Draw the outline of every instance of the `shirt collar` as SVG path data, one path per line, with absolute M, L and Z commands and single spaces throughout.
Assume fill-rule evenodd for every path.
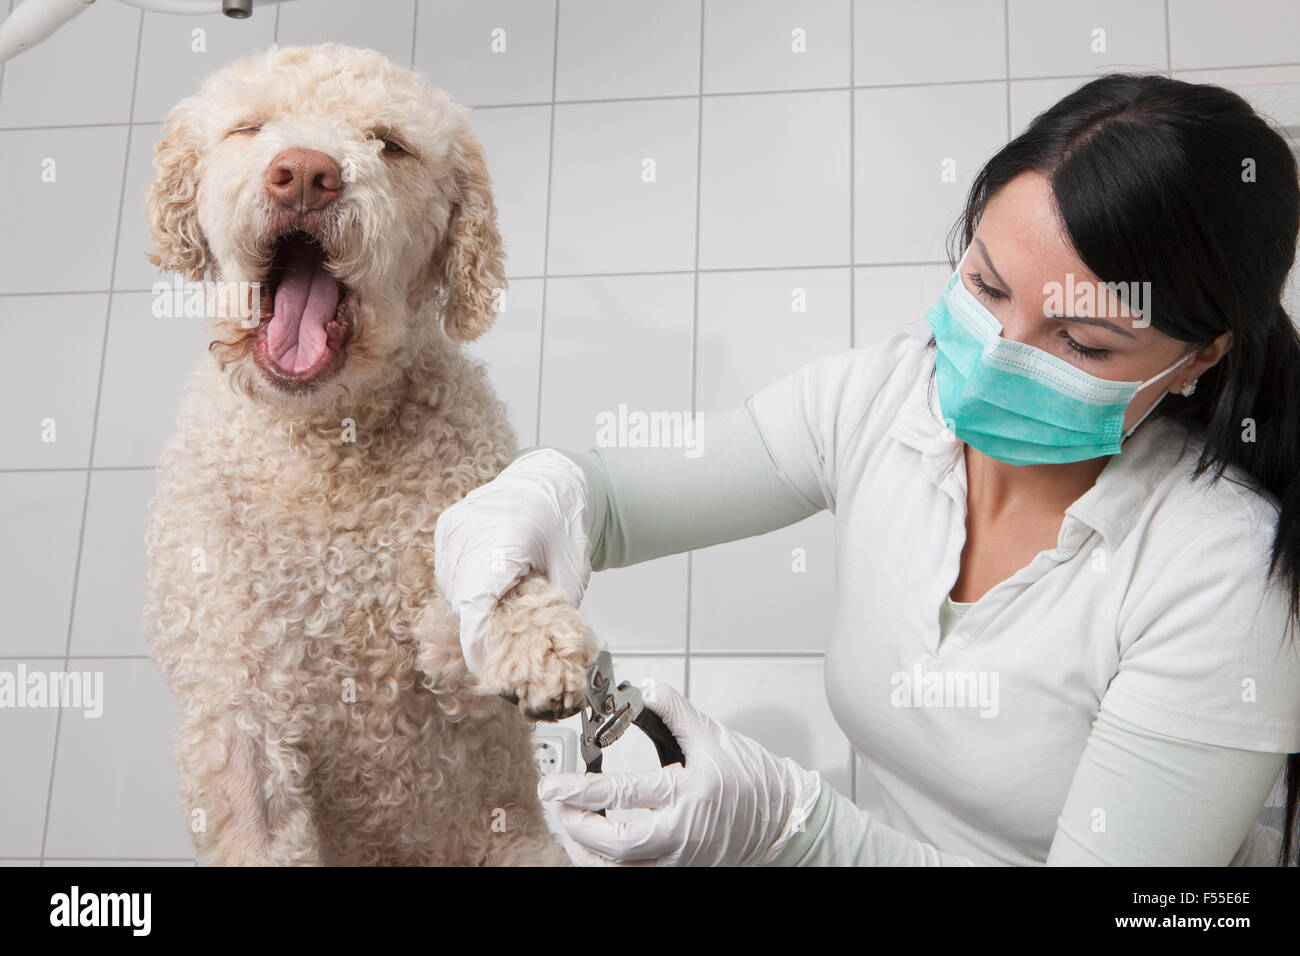
M 1186 431 L 1175 422 L 1159 417 L 1150 417 L 1123 443 L 1123 452 L 1112 456 L 1092 487 L 1066 509 L 1066 514 L 1101 534 L 1110 550 L 1117 549 L 1134 525 L 1141 509 L 1160 481 L 1186 452 Z M 937 383 L 928 370 L 910 388 L 888 433 L 889 437 L 919 452 L 927 475 L 936 486 L 941 486 L 951 471 L 960 466 L 962 478 L 961 487 L 965 487 L 962 442 L 945 427 L 938 413 Z

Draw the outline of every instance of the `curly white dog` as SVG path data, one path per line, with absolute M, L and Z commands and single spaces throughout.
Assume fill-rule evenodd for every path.
M 190 380 L 175 435 L 167 445 L 150 514 L 144 633 L 178 703 L 182 796 L 201 862 L 229 864 L 543 864 L 568 862 L 544 824 L 527 719 L 573 712 L 597 642 L 559 591 L 533 573 L 514 586 L 491 617 L 484 662 L 473 675 L 466 670 L 452 612 L 435 584 L 433 534 L 440 511 L 501 471 L 515 451 L 515 439 L 483 368 L 459 348 L 489 328 L 503 280 L 503 256 L 485 160 L 461 106 L 377 53 L 330 44 L 255 53 L 219 71 L 168 114 L 146 199 L 156 265 L 198 279 L 261 284 L 251 317 L 208 315 L 212 344 Z

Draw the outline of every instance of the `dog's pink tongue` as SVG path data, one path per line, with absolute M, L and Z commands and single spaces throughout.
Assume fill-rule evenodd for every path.
M 339 302 L 339 292 L 336 280 L 326 271 L 318 254 L 306 242 L 295 242 L 285 251 L 283 270 L 274 300 L 274 314 L 267 333 L 267 342 L 270 355 L 280 368 L 292 374 L 301 373 L 313 367 L 322 359 L 328 347 L 325 325 L 335 317 Z

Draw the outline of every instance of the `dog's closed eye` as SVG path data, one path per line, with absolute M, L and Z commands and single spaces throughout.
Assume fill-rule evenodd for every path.
M 369 139 L 378 140 L 382 145 L 381 150 L 385 155 L 394 156 L 404 154 L 412 154 L 412 152 L 396 134 L 394 130 L 383 128 L 369 130 L 367 135 Z
M 232 135 L 241 134 L 245 134 L 254 135 L 262 129 L 261 123 L 254 121 L 249 121 L 238 124 L 226 133 L 227 137 Z

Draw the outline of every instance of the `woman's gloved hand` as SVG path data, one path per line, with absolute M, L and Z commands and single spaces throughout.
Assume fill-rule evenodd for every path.
M 472 672 L 481 661 L 486 634 L 486 621 L 500 597 L 531 570 L 545 575 L 575 607 L 580 604 L 591 574 L 588 546 L 590 523 L 587 505 L 588 485 L 580 467 L 555 449 L 541 448 L 520 455 L 497 476 L 445 510 L 437 521 L 434 535 L 436 580 L 459 622 L 460 642 L 467 666 Z
M 818 797 L 821 783 L 818 773 L 801 768 L 791 759 L 774 756 L 750 738 L 726 729 L 693 706 L 673 688 L 647 680 L 640 685 L 645 704 L 658 714 L 675 736 L 687 761 L 656 770 L 609 774 L 561 773 L 542 777 L 538 792 L 542 800 L 558 800 L 565 849 L 577 865 L 740 866 L 770 862 L 806 819 Z M 623 808 L 648 809 L 634 819 L 614 822 L 591 811 Z

